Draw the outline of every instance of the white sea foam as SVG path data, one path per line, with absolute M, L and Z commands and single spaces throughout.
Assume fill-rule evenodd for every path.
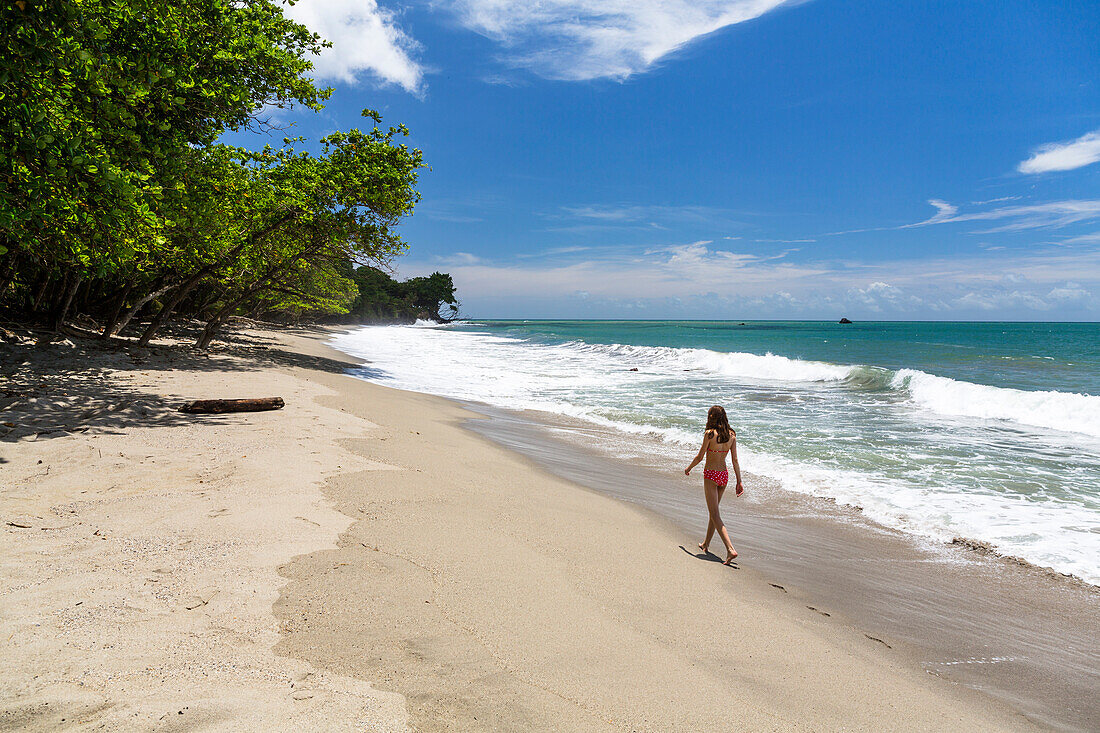
M 762 381 L 798 382 L 843 382 L 853 387 L 871 389 L 892 388 L 909 397 L 914 404 L 944 415 L 961 416 L 990 420 L 1005 420 L 1031 426 L 1100 437 L 1100 396 L 1054 391 L 1030 391 L 965 382 L 910 369 L 893 371 L 864 365 L 841 365 L 790 358 L 773 354 L 725 353 L 702 349 L 574 344 L 577 349 L 605 353 L 657 367 L 700 370 L 723 376 Z
M 336 337 L 336 347 L 369 361 L 360 375 L 396 387 L 483 402 L 504 408 L 537 410 L 578 419 L 655 441 L 671 457 L 697 448 L 696 426 L 707 395 L 713 391 L 788 396 L 789 402 L 756 402 L 748 406 L 762 431 L 780 433 L 776 421 L 788 421 L 786 437 L 768 448 L 751 439 L 742 446 L 742 464 L 755 473 L 776 477 L 786 488 L 860 507 L 871 518 L 889 526 L 944 540 L 960 535 L 993 543 L 1002 551 L 1096 582 L 1100 581 L 1100 516 L 1066 493 L 1043 494 L 1044 476 L 1057 467 L 1024 465 L 1012 448 L 992 448 L 982 426 L 1009 420 L 1022 431 L 1050 429 L 1077 433 L 1083 441 L 1100 434 L 1100 397 L 1058 392 L 1033 392 L 968 383 L 913 370 L 891 371 L 874 367 L 830 364 L 768 354 L 726 353 L 697 349 L 571 342 L 551 343 L 494 334 L 433 327 L 369 327 Z M 881 440 L 883 453 L 868 456 L 869 432 L 876 430 L 875 410 L 889 412 L 882 422 L 909 421 L 911 432 L 923 437 L 923 426 L 935 427 L 934 415 L 949 415 L 964 421 L 946 443 L 949 448 L 966 438 L 973 457 L 941 460 L 930 452 L 945 448 L 930 437 L 910 440 L 902 457 L 892 439 Z M 874 463 L 858 470 L 838 456 L 826 432 L 846 420 L 851 428 L 844 438 Z M 822 432 L 823 453 L 790 450 L 812 432 Z M 1076 468 L 1070 484 L 1084 486 L 1100 464 L 1094 458 Z M 1000 465 L 1010 462 L 1020 464 L 1006 480 L 999 477 Z M 817 413 L 801 401 L 803 397 L 827 400 Z M 1006 481 L 1004 490 L 986 490 L 986 481 Z M 929 481 L 924 466 L 936 469 L 937 481 Z M 1060 443 L 1056 433 L 1035 438 Z M 1028 491 L 1039 491 L 1043 500 L 1030 499 Z M 893 463 L 892 472 L 873 467 Z M 1040 489 L 1017 488 L 1024 483 Z
M 410 327 L 415 328 L 442 328 L 452 324 L 449 323 L 443 323 L 428 319 L 422 319 L 418 318 Z
M 894 375 L 892 383 L 896 388 L 906 390 L 916 404 L 944 415 L 952 415 L 991 420 L 1007 420 L 1022 424 L 1100 437 L 1100 396 L 1052 391 L 1030 391 L 976 384 L 933 375 L 918 370 L 902 369 Z

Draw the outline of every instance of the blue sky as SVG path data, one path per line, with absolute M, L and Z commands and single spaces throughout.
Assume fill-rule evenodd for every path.
M 411 251 L 394 264 L 402 277 L 440 269 L 454 275 L 465 314 L 472 317 L 801 318 L 1100 320 L 1100 2 L 914 2 L 713 0 L 545 0 L 541 3 L 476 0 L 397 3 L 386 0 L 300 0 L 289 12 L 335 43 L 317 62 L 317 76 L 336 90 L 321 115 L 291 112 L 280 119 L 310 137 L 360 124 L 359 109 L 378 108 L 388 123 L 406 123 L 430 167 L 421 177 L 422 201 L 402 229 Z

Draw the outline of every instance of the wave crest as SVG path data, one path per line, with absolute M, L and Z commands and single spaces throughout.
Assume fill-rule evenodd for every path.
M 762 355 L 744 352 L 716 352 L 708 349 L 594 344 L 572 340 L 561 347 L 618 358 L 628 365 L 644 365 L 663 371 L 700 370 L 721 376 L 754 380 L 821 383 L 834 382 L 856 390 L 878 392 L 895 391 L 900 398 L 920 407 L 945 415 L 969 417 L 986 420 L 1004 420 L 1030 426 L 1100 437 L 1100 396 L 1054 391 L 1031 391 L 985 385 L 938 376 L 914 369 L 893 370 L 869 365 L 844 365 L 797 359 L 769 353 Z
M 1027 425 L 1100 437 L 1100 396 L 1051 391 L 1029 391 L 971 383 L 933 375 L 919 370 L 901 369 L 893 375 L 892 384 L 896 389 L 905 390 L 915 404 L 942 414 L 987 419 L 1006 420 Z

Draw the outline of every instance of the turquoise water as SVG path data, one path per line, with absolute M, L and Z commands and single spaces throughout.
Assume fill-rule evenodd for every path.
M 620 430 L 606 450 L 663 456 L 672 466 L 687 462 L 698 443 L 707 406 L 723 403 L 738 434 L 743 468 L 775 479 L 789 490 L 829 497 L 860 508 L 873 519 L 893 527 L 947 541 L 958 535 L 991 543 L 1001 551 L 1100 583 L 1100 324 L 987 323 L 918 323 L 550 321 L 481 321 L 441 327 L 367 327 L 336 338 L 336 347 L 371 361 L 359 376 L 386 384 L 515 409 L 533 409 Z
M 591 343 L 707 349 L 729 352 L 772 353 L 795 359 L 848 364 L 871 364 L 890 369 L 916 369 L 955 379 L 996 386 L 1033 390 L 1055 390 L 1100 395 L 1100 323 L 870 322 L 841 325 L 834 322 L 780 321 L 733 322 L 725 321 L 485 321 L 457 327 L 461 330 L 480 331 L 544 340 L 548 342 L 576 340 Z

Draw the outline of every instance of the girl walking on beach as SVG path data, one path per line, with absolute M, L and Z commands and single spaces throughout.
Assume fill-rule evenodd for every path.
M 736 479 L 736 496 L 741 496 L 744 490 L 737 456 L 735 433 L 730 427 L 724 408 L 715 404 L 708 411 L 706 428 L 701 448 L 691 463 L 685 470 L 685 475 L 690 475 L 691 470 L 705 458 L 704 471 L 704 489 L 709 518 L 705 539 L 698 547 L 705 553 L 709 553 L 709 544 L 716 530 L 727 551 L 727 557 L 723 564 L 729 565 L 738 555 L 732 544 L 719 512 L 719 506 L 728 482 L 728 473 L 725 460 L 726 454 L 730 454 Z

